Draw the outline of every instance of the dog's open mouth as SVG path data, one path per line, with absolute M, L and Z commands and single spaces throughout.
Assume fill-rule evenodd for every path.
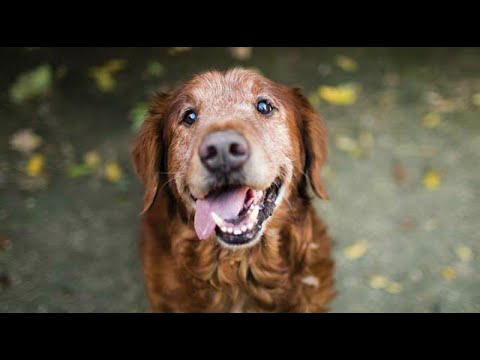
M 276 205 L 276 201 L 282 184 L 278 177 L 267 190 L 257 191 L 245 186 L 238 186 L 219 189 L 212 192 L 203 199 L 196 200 L 196 210 L 194 223 L 196 232 L 200 239 L 206 239 L 215 231 L 218 238 L 221 242 L 231 246 L 236 246 L 245 245 L 256 240 L 258 234 L 261 230 L 265 220 L 270 217 Z

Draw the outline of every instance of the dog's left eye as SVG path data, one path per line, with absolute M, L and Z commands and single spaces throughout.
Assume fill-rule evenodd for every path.
M 185 114 L 182 121 L 188 126 L 191 126 L 197 119 L 197 115 L 194 110 L 188 110 Z
M 256 105 L 257 111 L 264 115 L 266 115 L 270 114 L 273 110 L 274 109 L 272 105 L 266 100 L 259 100 Z

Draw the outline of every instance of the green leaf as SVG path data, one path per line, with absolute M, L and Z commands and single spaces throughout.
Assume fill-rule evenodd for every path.
M 73 164 L 68 168 L 67 173 L 68 177 L 73 178 L 77 178 L 83 176 L 88 175 L 93 172 L 92 168 L 84 164 Z
M 149 103 L 147 102 L 140 102 L 135 105 L 135 106 L 130 112 L 130 119 L 132 123 L 131 127 L 134 132 L 138 130 L 141 126 L 142 125 L 146 115 L 147 115 L 149 107 Z
M 20 74 L 15 82 L 11 87 L 9 91 L 10 100 L 14 103 L 19 104 L 31 99 L 45 94 L 50 89 L 52 82 L 52 71 L 50 65 L 42 65 L 28 72 Z

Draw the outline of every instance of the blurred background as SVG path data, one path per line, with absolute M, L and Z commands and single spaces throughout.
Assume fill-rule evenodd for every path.
M 300 87 L 323 116 L 330 138 L 330 157 L 323 171 L 330 201 L 316 201 L 315 207 L 328 224 L 334 240 L 337 297 L 331 306 L 332 312 L 476 312 L 480 310 L 480 161 L 480 49 L 469 48 L 38 48 L 1 48 L 0 53 L 0 278 L 0 312 L 148 312 L 143 284 L 137 240 L 143 188 L 133 173 L 129 157 L 130 142 L 142 121 L 150 96 L 154 90 L 170 91 L 196 73 L 212 68 L 225 69 L 235 66 L 252 68 L 278 82 Z

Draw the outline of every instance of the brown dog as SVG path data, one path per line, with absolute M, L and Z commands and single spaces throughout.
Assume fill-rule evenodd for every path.
M 277 84 L 251 71 L 236 69 L 224 72 L 212 71 L 197 76 L 170 95 L 156 94 L 148 115 L 135 141 L 133 152 L 133 161 L 136 172 L 145 185 L 144 205 L 141 229 L 141 247 L 146 285 L 152 311 L 188 312 L 269 311 L 322 312 L 333 295 L 333 263 L 330 253 L 330 239 L 325 226 L 316 215 L 307 191 L 308 179 L 316 195 L 321 198 L 326 197 L 319 171 L 327 156 L 326 133 L 320 118 L 299 90 Z

